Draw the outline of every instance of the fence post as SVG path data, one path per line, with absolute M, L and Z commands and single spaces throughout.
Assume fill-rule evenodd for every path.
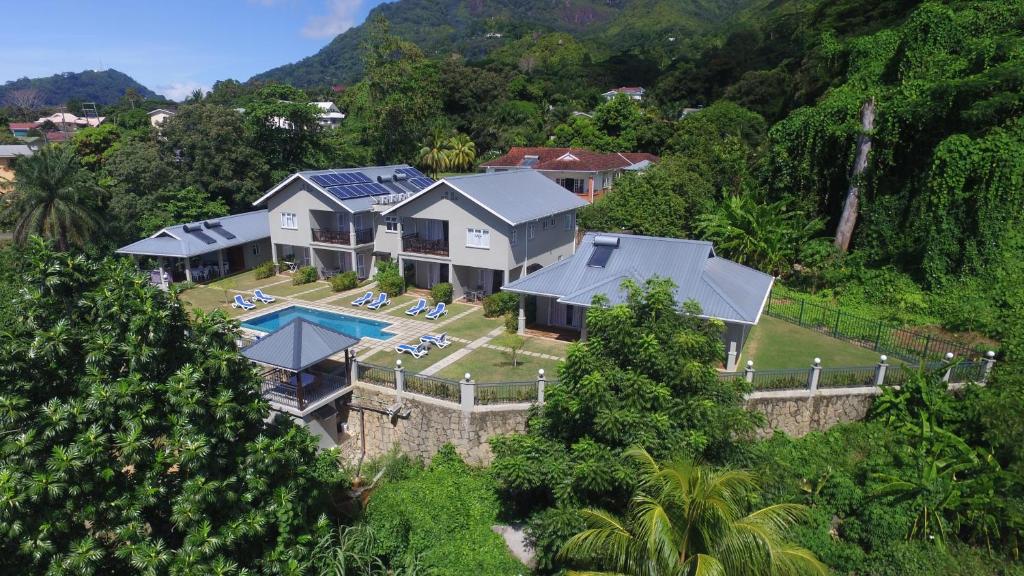
M 880 356 L 880 360 L 876 368 L 875 386 L 879 387 L 883 386 L 888 366 L 887 361 L 887 356 L 883 354 Z
M 877 324 L 878 326 L 876 334 L 875 346 L 874 349 L 877 353 L 878 350 L 879 352 L 880 342 L 883 326 L 883 324 L 880 320 Z
M 397 359 L 395 369 L 395 385 L 396 393 L 400 394 L 404 391 L 405 387 L 404 376 L 404 370 L 401 359 Z
M 838 307 L 836 310 L 836 319 L 834 324 L 833 333 L 833 338 L 838 338 L 839 332 L 839 327 L 842 314 L 841 310 Z
M 952 352 L 947 352 L 944 356 L 945 361 L 947 365 L 942 377 L 942 382 L 949 383 L 953 366 L 950 362 L 953 360 L 954 356 Z
M 545 400 L 545 372 L 543 368 L 538 370 L 537 385 L 537 404 L 543 404 Z
M 803 326 L 803 321 L 805 304 L 805 300 L 801 299 L 800 302 L 800 309 L 798 321 L 798 326 Z
M 746 382 L 751 383 L 753 382 L 754 373 L 755 371 L 753 367 L 754 364 L 752 360 L 748 360 L 746 364 L 745 373 L 745 378 Z
M 814 360 L 809 372 L 808 381 L 808 387 L 811 392 L 815 392 L 818 388 L 818 384 L 822 367 L 821 364 L 821 359 L 816 357 Z
M 729 341 L 729 347 L 727 357 L 726 367 L 726 371 L 732 372 L 736 370 L 736 364 L 738 355 L 737 346 L 735 341 Z
M 930 345 L 931 339 L 931 335 L 927 334 L 925 337 L 925 344 L 923 350 L 922 356 L 922 360 L 927 364 L 928 350 Z
M 465 373 L 462 381 L 460 381 L 460 398 L 461 408 L 464 412 L 468 412 L 472 410 L 475 403 L 475 388 L 474 383 L 469 372 Z
M 356 357 L 355 352 L 353 352 L 351 358 L 350 366 L 351 370 L 350 376 L 350 380 L 349 385 L 353 384 L 358 381 L 358 376 L 359 372 L 358 367 L 358 360 Z
M 984 364 L 981 380 L 982 383 L 987 383 L 990 374 L 995 363 L 995 352 L 990 350 L 991 351 L 986 352 L 985 358 L 982 361 Z

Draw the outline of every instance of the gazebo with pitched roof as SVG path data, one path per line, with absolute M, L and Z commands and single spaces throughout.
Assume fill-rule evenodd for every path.
M 298 318 L 241 350 L 242 354 L 251 361 L 267 368 L 262 374 L 262 393 L 275 409 L 299 416 L 303 416 L 330 402 L 345 393 L 349 384 L 351 357 L 350 348 L 358 343 L 358 339 L 300 318 Z M 332 360 L 331 356 L 344 352 L 344 363 Z

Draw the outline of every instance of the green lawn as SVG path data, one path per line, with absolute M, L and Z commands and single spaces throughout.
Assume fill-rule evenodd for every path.
M 232 317 L 240 315 L 243 311 L 239 309 L 232 308 L 230 303 L 226 303 L 225 293 L 223 289 L 201 286 L 197 286 L 183 292 L 180 296 L 181 300 L 190 308 L 197 308 L 208 312 L 218 309 L 222 310 Z M 229 297 L 233 297 L 233 293 L 229 293 Z
M 821 358 L 823 366 L 839 367 L 844 366 L 869 366 L 879 363 L 879 354 L 875 352 L 763 314 L 759 324 L 752 329 L 741 358 L 741 367 L 748 360 L 754 360 L 754 369 L 801 368 L 810 366 L 815 357 Z
M 304 301 L 311 302 L 332 296 L 336 292 L 328 285 L 318 288 L 310 293 L 293 296 L 295 298 Z M 312 286 L 311 284 L 306 286 Z
M 382 366 L 393 367 L 397 359 L 401 359 L 404 368 L 410 373 L 418 373 L 464 346 L 459 343 L 454 343 L 444 348 L 431 348 L 428 354 L 418 359 L 404 353 L 400 354 L 394 351 L 394 347 L 401 343 L 396 341 L 391 348 L 381 351 L 361 360 Z M 406 342 L 410 344 L 417 344 L 417 342 Z
M 447 331 L 449 336 L 470 340 L 474 340 L 485 335 L 489 332 L 503 324 L 503 319 L 499 318 L 485 318 L 481 309 L 470 314 L 452 323 L 439 327 L 438 332 Z
M 524 350 L 557 356 L 563 358 L 566 356 L 567 350 L 570 343 L 563 341 L 559 341 L 546 338 L 532 337 L 526 336 L 525 341 Z
M 293 285 L 289 282 L 268 287 L 262 289 L 268 295 L 284 297 L 293 297 L 298 293 L 323 288 L 331 289 L 328 283 L 321 281 L 299 285 Z
M 265 292 L 267 286 L 279 282 L 285 282 L 290 284 L 291 278 L 287 276 L 279 275 L 257 280 L 254 276 L 254 271 L 252 270 L 223 278 L 217 280 L 208 284 L 209 287 L 220 288 L 226 287 L 234 290 L 250 292 L 256 288 L 263 288 Z
M 468 371 L 476 382 L 528 381 L 535 380 L 539 369 L 544 368 L 547 378 L 555 378 L 559 361 L 542 359 L 519 354 L 517 366 L 513 368 L 510 353 L 486 348 L 479 348 L 440 372 L 437 376 L 453 380 L 460 380 Z

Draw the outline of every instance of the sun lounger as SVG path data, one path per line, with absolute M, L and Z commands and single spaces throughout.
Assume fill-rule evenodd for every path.
M 368 291 L 362 296 L 351 302 L 352 305 L 357 306 L 362 306 L 367 303 L 373 300 L 374 294 L 372 291 Z
M 261 289 L 256 289 L 254 292 L 253 299 L 266 304 L 272 303 L 276 300 L 274 297 L 266 295 Z
M 452 342 L 447 338 L 447 334 L 446 332 L 436 336 L 432 335 L 427 335 L 421 336 L 420 341 L 422 343 L 429 344 L 441 348 L 447 347 Z
M 377 299 L 371 303 L 366 306 L 370 309 L 377 310 L 382 306 L 390 303 L 387 293 L 382 292 L 378 294 Z
M 423 342 L 417 345 L 405 344 L 400 344 L 395 347 L 395 351 L 399 353 L 408 353 L 415 358 L 419 358 L 425 355 L 429 352 L 429 346 Z
M 240 308 L 243 310 L 247 311 L 255 308 L 257 306 L 251 302 L 246 300 L 240 295 L 235 294 L 234 299 L 232 304 L 232 308 Z
M 415 316 L 424 311 L 427 307 L 427 302 L 425 298 L 419 298 L 416 304 L 405 311 L 405 314 Z
M 431 320 L 436 319 L 443 315 L 447 314 L 446 306 L 444 302 L 438 302 L 434 309 L 427 313 L 426 317 Z

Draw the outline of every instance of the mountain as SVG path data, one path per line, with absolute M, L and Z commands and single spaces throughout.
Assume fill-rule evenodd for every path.
M 492 50 L 532 32 L 560 31 L 587 41 L 593 53 L 604 56 L 650 47 L 654 43 L 664 43 L 670 38 L 680 40 L 712 30 L 749 4 L 751 0 L 399 0 L 379 5 L 372 10 L 368 20 L 379 14 L 389 20 L 391 32 L 415 43 L 429 56 L 457 52 L 470 59 L 482 58 Z M 255 82 L 282 82 L 302 87 L 352 83 L 360 78 L 362 70 L 360 45 L 366 36 L 367 24 L 362 24 L 341 34 L 316 54 L 294 63 L 278 67 L 252 77 Z
M 54 106 L 64 104 L 70 100 L 76 100 L 104 105 L 115 103 L 120 100 L 128 89 L 133 89 L 146 99 L 159 98 L 157 94 L 120 71 L 110 69 L 102 71 L 88 70 L 81 72 L 68 72 L 40 78 L 22 78 L 0 85 L 0 104 L 6 103 L 11 92 L 26 90 L 34 90 L 41 106 Z

